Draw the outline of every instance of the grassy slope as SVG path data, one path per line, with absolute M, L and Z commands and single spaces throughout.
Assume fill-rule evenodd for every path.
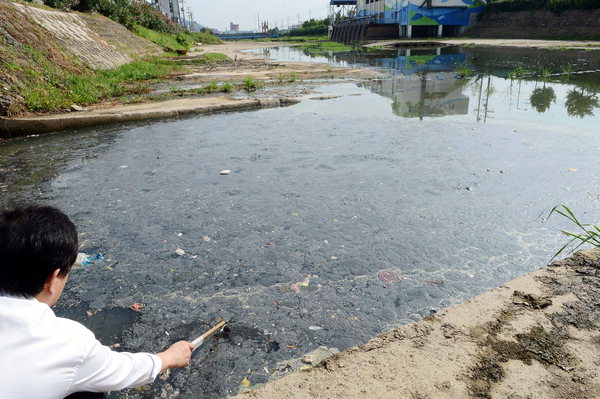
M 139 60 L 112 70 L 93 71 L 72 54 L 53 40 L 48 31 L 16 10 L 8 1 L 0 0 L 0 80 L 0 101 L 5 104 L 0 111 L 0 115 L 13 116 L 29 112 L 41 112 L 68 109 L 74 104 L 85 105 L 96 103 L 104 99 L 147 92 L 147 80 L 159 79 L 183 65 L 174 60 L 157 57 L 149 57 L 144 60 Z M 218 39 L 211 35 L 199 34 L 182 34 L 178 42 L 176 35 L 157 34 L 146 29 L 143 34 L 157 39 L 174 41 L 184 48 L 201 39 L 210 42 Z M 220 54 L 206 54 L 198 63 L 224 61 L 228 58 Z

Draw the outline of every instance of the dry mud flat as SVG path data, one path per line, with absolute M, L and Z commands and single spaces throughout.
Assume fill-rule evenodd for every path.
M 523 398 L 590 399 L 600 397 L 600 331 L 600 251 L 583 251 L 572 257 L 517 279 L 486 293 L 417 322 L 383 334 L 368 342 L 325 359 L 314 368 L 294 373 L 235 398 L 398 398 L 422 399 L 455 398 Z

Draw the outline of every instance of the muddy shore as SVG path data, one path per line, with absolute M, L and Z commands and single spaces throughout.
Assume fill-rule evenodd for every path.
M 420 321 L 383 334 L 362 345 L 331 356 L 313 367 L 305 365 L 302 370 L 234 398 L 452 398 L 569 398 L 597 398 L 600 394 L 600 376 L 597 371 L 600 361 L 600 318 L 597 308 L 600 298 L 600 250 L 583 252 L 519 278 L 461 304 L 454 306 Z

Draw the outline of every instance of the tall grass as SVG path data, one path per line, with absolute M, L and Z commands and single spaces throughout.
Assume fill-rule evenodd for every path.
M 87 105 L 96 103 L 104 99 L 118 97 L 129 94 L 141 94 L 148 90 L 144 81 L 161 78 L 174 70 L 175 66 L 167 64 L 157 59 L 150 61 L 138 61 L 127 64 L 115 69 L 103 70 L 92 73 L 80 75 L 53 76 L 49 79 L 35 82 L 31 81 L 21 90 L 21 94 L 25 101 L 26 108 L 30 111 L 51 111 L 69 108 L 72 104 Z
M 572 222 L 577 228 L 577 232 L 570 232 L 562 230 L 560 231 L 571 239 L 561 248 L 556 252 L 551 260 L 553 260 L 566 249 L 571 246 L 569 253 L 572 253 L 585 244 L 589 244 L 600 248 L 600 228 L 599 226 L 587 223 L 581 223 L 570 209 L 565 205 L 561 205 L 553 208 L 548 216 L 549 219 L 554 214 L 558 214 Z

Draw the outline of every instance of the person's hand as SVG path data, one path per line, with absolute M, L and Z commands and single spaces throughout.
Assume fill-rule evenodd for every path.
M 194 347 L 190 342 L 184 341 L 179 341 L 174 344 L 164 351 L 157 354 L 162 360 L 162 367 L 161 372 L 167 369 L 184 367 L 189 366 L 191 359 L 192 352 Z

